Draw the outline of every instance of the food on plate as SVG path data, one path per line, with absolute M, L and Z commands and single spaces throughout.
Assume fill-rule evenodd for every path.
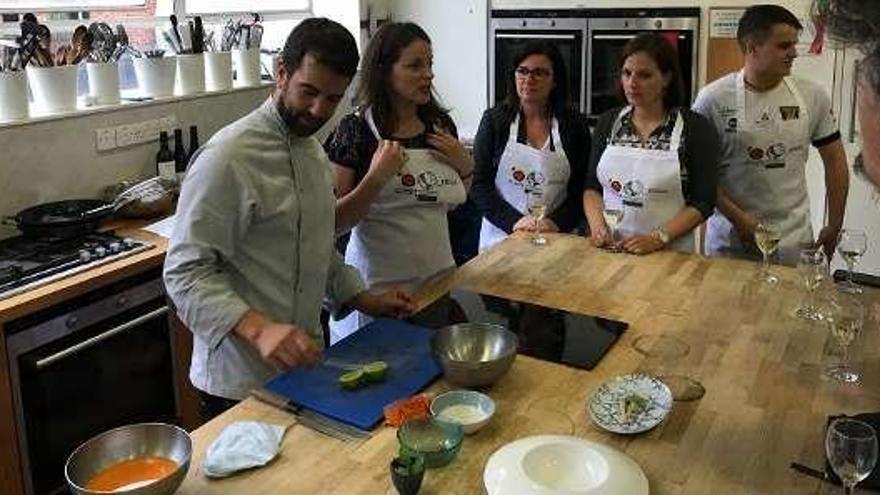
M 477 406 L 470 404 L 454 404 L 443 409 L 439 414 L 439 418 L 445 420 L 467 425 L 481 421 L 485 415 Z
M 624 422 L 630 422 L 646 410 L 650 404 L 649 399 L 634 393 L 632 393 L 621 399 L 620 404 L 621 415 Z
M 384 410 L 385 421 L 387 425 L 395 427 L 400 426 L 407 418 L 421 418 L 428 417 L 430 413 L 430 409 L 431 397 L 425 394 L 420 394 L 412 397 L 399 400 L 387 405 Z

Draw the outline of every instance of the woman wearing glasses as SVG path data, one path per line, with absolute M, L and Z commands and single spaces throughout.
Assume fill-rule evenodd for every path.
M 692 231 L 712 213 L 715 201 L 720 145 L 711 123 L 703 117 L 684 107 L 682 78 L 675 48 L 658 34 L 646 33 L 637 36 L 624 46 L 620 69 L 621 90 L 629 105 L 610 110 L 599 117 L 591 157 L 583 203 L 594 245 L 611 247 L 635 254 L 647 254 L 667 247 L 692 253 L 696 247 Z M 615 228 L 620 237 L 615 239 L 602 214 L 607 210 L 624 213 Z
M 338 232 L 353 229 L 345 253 L 346 262 L 360 270 L 371 290 L 382 290 L 393 287 L 410 291 L 435 274 L 455 265 L 446 213 L 464 202 L 474 166 L 471 156 L 457 138 L 455 124 L 435 98 L 433 90 L 432 51 L 429 37 L 418 25 L 411 23 L 389 23 L 381 27 L 365 50 L 358 93 L 359 109 L 344 118 L 325 145 L 329 158 L 335 165 L 337 202 L 336 215 Z M 431 327 L 446 325 L 452 305 L 447 297 L 413 317 L 414 322 Z M 368 317 L 356 313 L 339 322 L 331 322 L 331 344 L 369 322 Z
M 580 201 L 590 144 L 590 136 L 585 117 L 569 107 L 566 67 L 556 46 L 545 42 L 535 42 L 523 46 L 522 50 L 513 58 L 507 82 L 506 101 L 484 112 L 475 140 L 474 157 L 476 166 L 471 196 L 484 216 L 480 237 L 480 250 L 486 249 L 516 230 L 537 230 L 543 232 L 571 232 L 581 221 Z M 530 196 L 540 195 L 547 216 L 538 223 L 526 214 Z

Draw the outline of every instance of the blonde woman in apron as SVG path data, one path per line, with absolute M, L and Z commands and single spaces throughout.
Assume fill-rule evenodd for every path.
M 569 108 L 566 68 L 557 48 L 545 42 L 535 42 L 524 46 L 512 60 L 507 86 L 507 96 L 504 102 L 485 112 L 475 139 L 474 154 L 476 166 L 472 197 L 483 216 L 480 238 L 480 251 L 489 248 L 515 231 L 570 232 L 584 222 L 580 204 L 590 142 L 590 136 L 585 117 Z M 528 195 L 540 192 L 547 216 L 539 224 L 527 215 Z
M 695 252 L 694 230 L 713 211 L 717 179 L 718 141 L 707 120 L 681 106 L 683 85 L 675 49 L 662 37 L 652 33 L 637 36 L 624 47 L 621 63 L 621 85 L 628 106 L 607 111 L 601 116 L 596 130 L 590 170 L 583 202 L 591 233 L 590 237 L 595 245 L 636 254 L 646 254 L 667 248 L 685 252 Z M 609 228 L 605 216 L 618 220 L 615 229 Z
M 454 135 L 455 126 L 433 97 L 430 41 L 422 29 L 411 23 L 385 24 L 371 41 L 365 55 L 359 96 L 361 107 L 357 112 L 344 118 L 326 146 L 330 159 L 335 163 L 337 194 L 337 230 L 352 230 L 345 254 L 346 263 L 360 270 L 370 290 L 401 289 L 409 294 L 430 277 L 454 266 L 446 213 L 466 200 L 466 189 L 473 171 L 473 160 Z M 411 317 L 412 322 L 431 327 L 446 325 L 450 319 L 451 301 L 446 298 Z M 356 311 L 344 320 L 329 322 L 332 344 L 371 321 L 367 316 Z

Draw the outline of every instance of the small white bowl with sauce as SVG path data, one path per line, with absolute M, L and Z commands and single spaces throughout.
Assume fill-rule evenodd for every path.
M 433 399 L 430 406 L 431 413 L 437 420 L 456 423 L 460 424 L 465 434 L 472 434 L 487 424 L 495 413 L 495 403 L 489 396 L 479 392 L 468 390 L 454 390 L 440 395 Z

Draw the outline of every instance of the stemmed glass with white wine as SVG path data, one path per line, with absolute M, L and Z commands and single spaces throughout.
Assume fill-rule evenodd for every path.
M 878 455 L 878 442 L 876 433 L 873 427 L 867 423 L 846 417 L 835 419 L 829 426 L 826 433 L 825 445 L 828 461 L 834 471 L 841 480 L 844 486 L 844 493 L 848 495 L 852 494 L 856 485 L 869 476 L 876 463 Z
M 603 217 L 606 224 L 610 231 L 611 245 L 606 247 L 610 250 L 615 251 L 619 249 L 616 247 L 617 239 L 617 228 L 624 218 L 624 211 L 622 208 L 606 207 L 603 210 Z
M 837 289 L 852 294 L 861 294 L 862 290 L 860 286 L 854 283 L 852 279 L 854 268 L 861 256 L 866 252 L 867 246 L 867 237 L 865 231 L 858 229 L 844 229 L 840 231 L 837 247 L 837 251 L 843 259 L 847 266 L 847 278 L 846 282 L 839 284 Z
M 802 282 L 807 292 L 807 299 L 805 304 L 796 310 L 796 315 L 801 318 L 812 321 L 817 321 L 822 320 L 823 316 L 821 311 L 817 308 L 815 300 L 815 294 L 823 282 L 827 278 L 828 270 L 827 262 L 821 247 L 808 247 L 800 250 L 797 268 Z
M 840 294 L 824 305 L 823 318 L 837 347 L 835 362 L 829 363 L 825 368 L 825 375 L 840 382 L 849 383 L 857 383 L 861 376 L 849 365 L 849 349 L 852 343 L 857 339 L 863 328 L 865 315 L 865 310 L 862 304 L 853 296 Z
M 780 279 L 770 271 L 770 257 L 776 250 L 781 239 L 781 231 L 778 225 L 767 219 L 762 219 L 757 225 L 755 229 L 755 241 L 757 246 L 761 252 L 763 257 L 761 276 L 761 280 L 768 285 L 776 285 Z
M 548 242 L 546 238 L 540 230 L 542 221 L 546 214 L 546 205 L 543 193 L 540 189 L 534 189 L 527 192 L 527 209 L 533 223 L 533 233 L 531 241 L 534 245 L 544 245 Z

